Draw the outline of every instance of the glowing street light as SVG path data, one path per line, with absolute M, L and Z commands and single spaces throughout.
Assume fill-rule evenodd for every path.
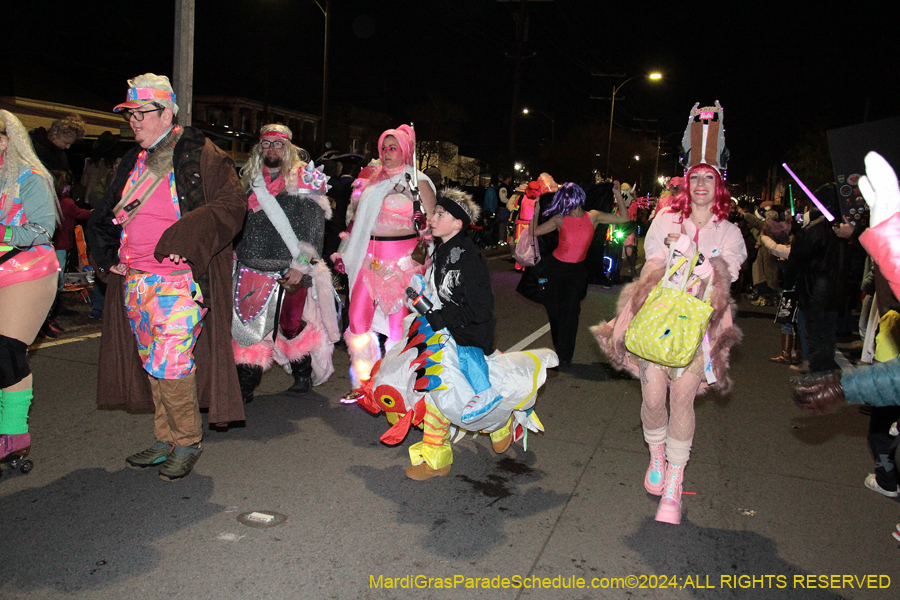
M 637 162 L 638 161 L 640 160 L 640 156 L 639 155 L 635 155 L 634 158 Z
M 609 162 L 611 150 L 611 142 L 616 94 L 624 85 L 633 80 L 643 76 L 634 76 L 627 79 L 617 86 L 614 85 L 611 98 L 611 104 L 610 119 L 608 141 L 606 172 L 606 176 L 609 176 Z M 658 72 L 654 72 L 646 75 L 647 78 L 653 81 L 657 81 L 662 79 L 662 74 Z M 603 74 L 595 74 L 598 75 L 605 75 Z
M 555 142 L 555 119 L 551 117 L 546 113 L 542 111 L 538 110 L 533 112 L 539 113 L 547 118 L 551 121 L 551 144 Z M 531 114 L 532 111 L 526 107 L 522 109 L 522 114 L 527 115 Z

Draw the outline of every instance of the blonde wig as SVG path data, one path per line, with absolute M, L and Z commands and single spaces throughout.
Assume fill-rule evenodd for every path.
M 277 124 L 271 124 L 261 127 L 260 138 L 269 133 L 276 133 L 287 136 L 285 143 L 286 153 L 280 171 L 286 182 L 290 181 L 290 174 L 306 166 L 310 158 L 307 151 L 291 143 L 292 133 L 290 129 L 283 125 Z M 260 174 L 263 167 L 263 150 L 259 142 L 251 151 L 249 159 L 240 172 L 242 185 L 245 191 L 249 192 L 252 181 Z
M 0 109 L 0 131 L 4 131 L 9 141 L 8 146 L 3 156 L 3 161 L 0 167 L 0 194 L 6 194 L 7 201 L 0 208 L 0 220 L 6 217 L 12 205 L 12 199 L 18 196 L 18 178 L 21 172 L 27 168 L 35 169 L 45 181 L 56 201 L 54 204 L 57 222 L 59 222 L 60 209 L 54 188 L 53 180 L 34 152 L 28 133 L 17 117 L 5 110 Z

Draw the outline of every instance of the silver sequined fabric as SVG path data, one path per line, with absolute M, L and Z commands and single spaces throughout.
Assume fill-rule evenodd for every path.
M 249 211 L 244 226 L 241 238 L 236 248 L 237 259 L 246 266 L 263 271 L 281 271 L 288 268 L 292 257 L 280 236 L 263 209 L 256 212 Z M 284 211 L 299 241 L 309 243 L 321 255 L 324 241 L 325 213 L 313 199 L 303 195 L 289 195 L 283 192 L 275 197 Z

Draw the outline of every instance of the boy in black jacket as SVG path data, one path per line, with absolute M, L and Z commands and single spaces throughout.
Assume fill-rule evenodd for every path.
M 496 323 L 489 267 L 478 247 L 463 233 L 469 224 L 478 218 L 480 210 L 466 193 L 450 187 L 438 195 L 434 214 L 429 218 L 432 234 L 440 242 L 434 253 L 430 279 L 437 296 L 433 309 L 424 315 L 434 331 L 447 329 L 456 342 L 460 369 L 476 394 L 462 415 L 462 422 L 474 420 L 495 406 L 502 398 L 492 391 L 485 356 L 493 352 L 494 331 Z M 411 448 L 411 454 L 423 452 L 417 463 L 407 469 L 407 476 L 415 480 L 426 480 L 436 476 L 446 476 L 450 471 L 452 456 L 449 439 L 450 421 L 434 407 L 429 406 L 424 425 L 425 433 L 422 443 Z M 495 452 L 502 453 L 509 447 L 513 437 L 508 423 L 504 428 L 490 434 Z
M 446 188 L 439 194 L 434 213 L 429 220 L 433 236 L 441 241 L 434 252 L 431 282 L 438 298 L 433 310 L 426 314 L 427 321 L 436 332 L 446 327 L 457 344 L 461 370 L 476 393 L 475 399 L 470 403 L 473 408 L 494 399 L 478 397 L 490 387 L 485 356 L 492 353 L 496 320 L 494 316 L 494 301 L 489 268 L 479 248 L 464 233 L 469 224 L 478 218 L 480 210 L 467 194 L 455 188 Z M 463 421 L 469 420 L 464 412 Z

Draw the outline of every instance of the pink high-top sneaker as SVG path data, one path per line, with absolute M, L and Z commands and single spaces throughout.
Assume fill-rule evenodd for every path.
M 673 524 L 680 524 L 682 509 L 682 503 L 681 501 L 684 466 L 678 466 L 668 463 L 665 476 L 665 489 L 655 517 L 656 521 Z
M 665 444 L 649 444 L 650 456 L 650 462 L 645 476 L 644 485 L 647 492 L 653 495 L 660 496 L 665 488 L 666 455 L 665 450 Z

